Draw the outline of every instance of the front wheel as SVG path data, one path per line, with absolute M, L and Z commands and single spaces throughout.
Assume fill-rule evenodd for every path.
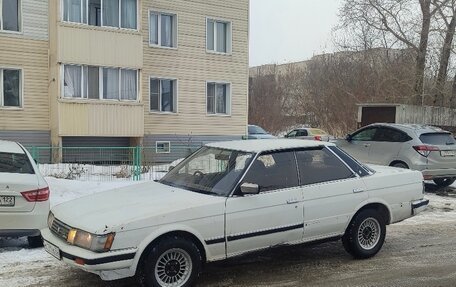
M 192 283 L 197 280 L 200 274 L 202 265 L 202 257 L 199 250 L 193 242 L 179 237 L 166 237 L 151 249 L 148 254 L 145 254 L 145 259 L 140 267 L 138 275 L 138 280 L 141 286 L 148 287 L 183 287 L 192 286 Z
M 356 258 L 361 259 L 371 258 L 379 252 L 383 245 L 386 233 L 386 225 L 381 215 L 374 210 L 367 209 L 358 213 L 353 219 L 347 229 L 345 234 L 342 239 L 343 245 L 346 251 Z
M 456 180 L 456 178 L 438 178 L 433 180 L 435 184 L 439 187 L 444 188 L 442 187 L 447 187 L 453 184 Z

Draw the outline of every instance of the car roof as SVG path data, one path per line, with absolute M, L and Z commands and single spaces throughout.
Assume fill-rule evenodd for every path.
M 0 152 L 7 153 L 13 153 L 20 154 L 24 154 L 24 150 L 22 148 L 19 144 L 15 142 L 9 141 L 0 140 Z
M 440 128 L 428 125 L 420 124 L 405 124 L 385 123 L 379 123 L 377 124 L 373 124 L 369 126 L 382 126 L 395 128 L 400 130 L 405 131 L 415 132 L 416 134 L 435 133 L 451 133 Z
M 257 153 L 267 151 L 281 150 L 303 148 L 308 148 L 324 146 L 336 146 L 332 143 L 323 142 L 319 141 L 291 139 L 260 139 L 258 140 L 244 140 L 236 141 L 218 142 L 207 144 L 205 145 L 209 147 L 225 149 L 234 150 Z

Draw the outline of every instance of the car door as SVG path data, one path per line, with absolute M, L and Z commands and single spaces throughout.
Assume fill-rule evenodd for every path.
M 375 164 L 384 165 L 389 165 L 397 158 L 402 146 L 401 143 L 402 143 L 412 139 L 403 132 L 396 129 L 391 128 L 387 127 L 379 127 L 375 135 L 374 140 L 371 144 L 369 154 L 369 158 L 368 162 Z
M 303 230 L 302 192 L 299 187 L 299 183 L 295 157 L 292 151 L 261 154 L 252 164 L 241 183 L 259 184 L 260 193 L 253 195 L 242 195 L 238 189 L 233 196 L 227 199 L 226 206 L 226 222 L 227 256 L 231 257 L 246 252 L 278 245 L 302 240 Z
M 369 163 L 369 155 L 370 149 L 374 139 L 375 134 L 377 130 L 377 127 L 366 127 L 368 128 L 362 129 L 351 135 L 349 139 L 343 140 L 338 142 L 338 146 L 355 158 L 359 161 Z
M 363 180 L 354 172 L 338 157 L 329 149 L 325 147 L 297 151 L 296 155 L 303 194 L 304 222 L 304 240 L 309 241 L 338 236 L 344 233 L 344 231 L 357 206 L 368 198 Z

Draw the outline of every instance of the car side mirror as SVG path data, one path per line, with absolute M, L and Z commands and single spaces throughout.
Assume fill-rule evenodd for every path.
M 353 135 L 349 134 L 346 136 L 346 140 L 349 142 L 353 141 L 352 140 L 352 136 Z
M 258 184 L 247 183 L 243 183 L 241 186 L 241 190 L 242 194 L 247 195 L 254 195 L 259 193 L 260 189 Z

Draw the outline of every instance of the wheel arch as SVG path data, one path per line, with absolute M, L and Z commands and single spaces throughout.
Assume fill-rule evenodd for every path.
M 374 201 L 370 202 L 367 202 L 360 206 L 354 214 L 350 220 L 351 223 L 355 217 L 361 212 L 368 209 L 376 210 L 383 218 L 386 225 L 387 225 L 391 224 L 392 220 L 392 214 L 390 209 L 386 203 L 379 201 Z
M 400 159 L 396 159 L 394 160 L 388 165 L 392 167 L 393 166 L 396 164 L 400 163 L 405 164 L 409 169 L 410 167 L 410 165 L 405 161 Z

